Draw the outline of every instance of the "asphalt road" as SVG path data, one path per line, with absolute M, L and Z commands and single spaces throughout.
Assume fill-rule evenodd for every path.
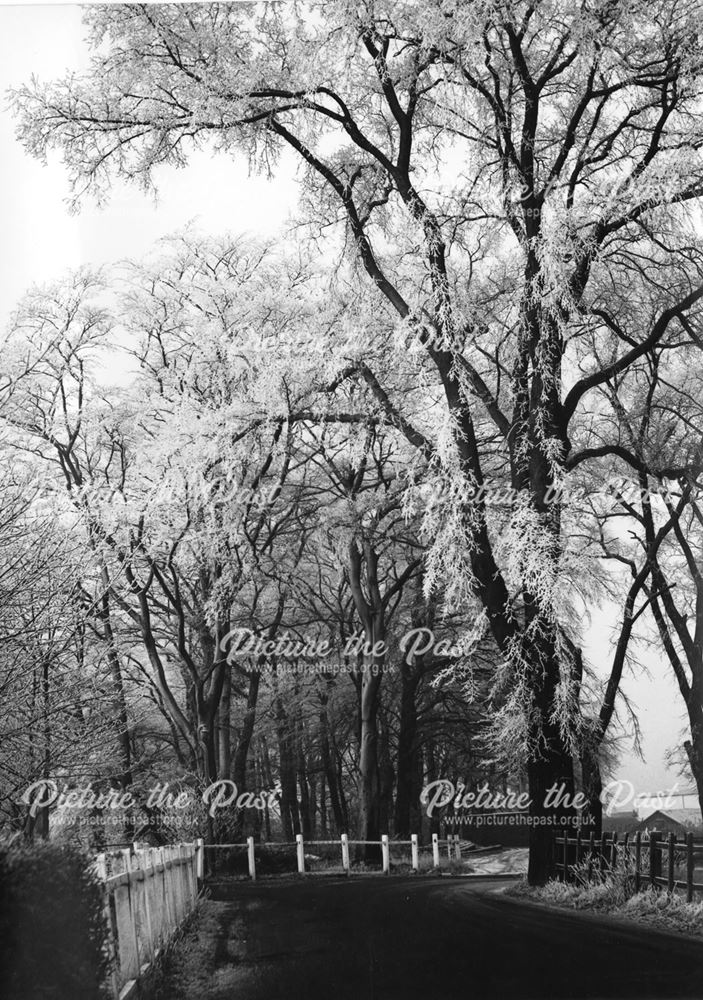
M 539 998 L 689 998 L 703 999 L 703 943 L 649 930 L 643 926 L 548 909 L 505 898 L 495 891 L 502 883 L 493 879 L 366 877 L 244 883 L 215 886 L 200 918 L 168 964 L 158 1000 L 402 1000 L 460 1000 Z

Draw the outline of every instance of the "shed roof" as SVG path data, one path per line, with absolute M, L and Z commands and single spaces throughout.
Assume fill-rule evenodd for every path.
M 645 827 L 651 825 L 652 822 L 661 821 L 665 821 L 672 822 L 684 828 L 700 825 L 703 820 L 700 812 L 696 810 L 686 809 L 671 809 L 669 810 L 657 810 L 651 813 L 640 822 L 639 827 Z

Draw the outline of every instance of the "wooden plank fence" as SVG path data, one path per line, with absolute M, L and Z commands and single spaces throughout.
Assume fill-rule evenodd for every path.
M 639 831 L 633 836 L 627 834 L 619 841 L 617 833 L 604 834 L 598 839 L 592 833 L 585 838 L 578 831 L 574 838 L 566 833 L 556 835 L 556 868 L 558 880 L 573 883 L 580 878 L 587 882 L 602 877 L 617 867 L 632 876 L 635 892 L 647 887 L 665 888 L 670 894 L 677 890 L 685 892 L 687 901 L 693 901 L 695 892 L 703 893 L 703 882 L 695 882 L 697 866 L 703 870 L 703 843 L 696 843 L 691 832 L 679 839 L 672 832 L 665 836 L 654 831 L 645 838 Z
M 203 876 L 204 850 L 201 841 L 156 848 L 126 850 L 101 854 L 96 859 L 95 870 L 105 882 L 108 929 L 107 945 L 111 960 L 111 986 L 115 1000 L 127 1000 L 138 995 L 138 984 L 153 968 L 155 962 L 196 905 Z

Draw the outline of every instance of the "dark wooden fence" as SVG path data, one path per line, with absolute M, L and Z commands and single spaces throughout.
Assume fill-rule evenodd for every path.
M 601 837 L 583 836 L 579 832 L 574 836 L 559 833 L 555 838 L 557 875 L 560 880 L 568 882 L 600 880 L 610 871 L 617 867 L 632 877 L 635 891 L 650 887 L 666 888 L 670 892 L 677 890 L 685 891 L 687 900 L 691 903 L 695 892 L 703 892 L 703 882 L 694 881 L 697 874 L 703 877 L 703 843 L 694 843 L 693 833 L 677 839 L 673 832 L 666 835 L 652 831 L 647 838 L 640 833 L 618 839 L 617 833 L 605 834 Z

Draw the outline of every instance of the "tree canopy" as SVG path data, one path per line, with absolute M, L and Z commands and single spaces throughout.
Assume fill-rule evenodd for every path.
M 85 13 L 95 57 L 87 74 L 21 88 L 14 96 L 22 142 L 37 157 L 59 148 L 71 174 L 75 198 L 105 196 L 117 176 L 151 186 L 162 164 L 186 165 L 190 151 L 204 145 L 270 172 L 285 149 L 299 160 L 302 190 L 298 214 L 306 235 L 296 249 L 304 263 L 189 248 L 189 257 L 135 277 L 128 311 L 133 328 L 147 333 L 139 352 L 148 398 L 169 423 L 168 438 L 135 442 L 135 467 L 178 479 L 166 511 L 151 500 L 110 554 L 124 570 L 129 593 L 115 598 L 122 612 L 143 623 L 150 594 L 180 624 L 176 644 L 206 730 L 210 774 L 215 773 L 214 722 L 228 673 L 214 651 L 240 595 L 245 563 L 264 575 L 274 542 L 287 538 L 287 570 L 251 593 L 267 605 L 263 627 L 285 627 L 290 574 L 319 563 L 322 525 L 337 524 L 347 546 L 332 545 L 349 588 L 348 605 L 371 641 L 385 636 L 388 601 L 418 578 L 424 616 L 444 615 L 464 643 L 459 672 L 478 651 L 493 664 L 475 683 L 488 694 L 490 743 L 508 770 L 524 762 L 535 816 L 545 817 L 544 792 L 555 783 L 574 789 L 574 764 L 598 792 L 596 759 L 612 712 L 612 684 L 601 711 L 586 688 L 579 617 L 608 585 L 601 556 L 617 554 L 600 510 L 569 497 L 568 487 L 596 483 L 615 469 L 648 483 L 676 479 L 686 495 L 699 475 L 702 451 L 697 392 L 703 264 L 696 212 L 702 192 L 700 7 L 672 0 L 572 3 L 486 2 L 472 4 L 344 3 L 95 7 Z M 379 830 L 384 769 L 377 662 L 367 655 L 359 666 L 359 765 L 363 824 L 371 840 Z M 268 502 L 221 512 L 210 496 L 206 514 L 192 510 L 180 462 L 206 479 L 223 461 L 238 487 L 274 483 Z M 184 638 L 184 593 L 180 575 L 183 525 L 197 542 L 186 558 L 208 562 L 188 614 L 200 607 L 202 663 L 196 664 Z M 624 656 L 639 598 L 656 612 L 663 578 L 652 564 L 659 542 L 645 507 L 638 511 L 647 551 L 643 577 L 623 617 Z M 530 879 L 542 882 L 549 871 L 551 831 L 536 823 L 531 829 Z M 378 577 L 395 509 L 402 510 L 413 530 L 393 538 L 393 582 L 382 588 Z M 324 277 L 305 272 L 320 239 L 332 264 Z M 487 503 L 486 490 L 511 489 L 507 503 Z M 113 530 L 98 521 L 90 530 L 103 546 Z M 166 701 L 158 648 L 148 653 Z M 670 509 L 667 537 L 682 531 Z M 200 518 L 217 520 L 216 545 L 208 528 Z

